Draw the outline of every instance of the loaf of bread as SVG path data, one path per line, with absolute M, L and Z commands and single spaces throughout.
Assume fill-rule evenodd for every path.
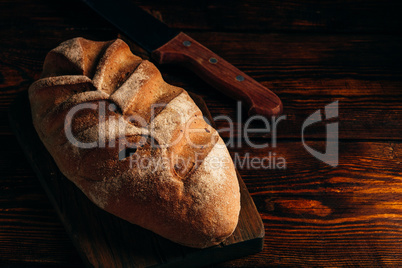
M 49 52 L 45 60 L 41 78 L 30 86 L 29 95 L 34 126 L 40 138 L 63 174 L 77 186 L 97 206 L 121 218 L 150 230 L 170 240 L 190 247 L 203 248 L 218 244 L 231 235 L 237 225 L 240 207 L 239 187 L 233 163 L 226 147 L 216 130 L 206 123 L 201 112 L 185 90 L 166 83 L 157 68 L 150 62 L 132 54 L 127 44 L 119 39 L 107 42 L 96 42 L 76 37 L 65 42 Z

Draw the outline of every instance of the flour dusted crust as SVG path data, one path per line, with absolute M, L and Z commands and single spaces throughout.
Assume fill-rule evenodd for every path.
M 76 37 L 61 44 L 47 54 L 41 79 L 32 84 L 29 90 L 33 122 L 40 138 L 65 176 L 73 182 L 99 207 L 132 223 L 139 225 L 173 241 L 191 247 L 203 248 L 218 244 L 231 235 L 237 225 L 240 206 L 240 194 L 234 166 L 226 147 L 216 131 L 204 121 L 202 114 L 185 90 L 168 84 L 163 80 L 160 73 L 153 64 L 132 54 L 128 46 L 120 39 L 107 42 L 96 42 Z M 70 113 L 82 103 L 88 106 L 75 113 Z M 80 144 L 97 144 L 91 148 L 80 148 Z M 75 142 L 67 138 L 69 133 L 73 135 Z M 145 169 L 140 160 L 147 160 Z M 181 158 L 184 162 L 172 160 Z M 150 108 L 158 104 L 154 110 Z

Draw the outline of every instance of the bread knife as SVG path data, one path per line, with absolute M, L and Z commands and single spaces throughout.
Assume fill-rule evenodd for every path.
M 268 117 L 277 115 L 282 112 L 282 103 L 278 96 L 270 90 L 250 77 L 186 34 L 171 28 L 155 18 L 129 0 L 82 0 L 92 9 L 116 27 L 131 39 L 145 49 L 158 64 L 180 64 L 191 70 L 209 84 L 231 98 L 245 102 L 249 108 L 248 115 L 262 115 Z

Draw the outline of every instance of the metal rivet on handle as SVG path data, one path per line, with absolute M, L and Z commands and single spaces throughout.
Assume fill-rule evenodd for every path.
M 191 46 L 191 42 L 187 40 L 183 42 L 183 45 L 187 47 Z
M 215 64 L 219 61 L 215 58 L 213 57 L 212 56 L 209 60 L 210 63 Z
M 237 75 L 235 79 L 240 82 L 243 81 L 244 81 L 244 77 L 242 75 L 238 75 L 238 77 Z

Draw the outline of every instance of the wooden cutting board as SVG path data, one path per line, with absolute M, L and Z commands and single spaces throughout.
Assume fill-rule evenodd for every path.
M 23 92 L 15 101 L 10 108 L 9 115 L 11 125 L 32 167 L 40 181 L 85 264 L 90 267 L 201 267 L 248 255 L 263 250 L 264 228 L 261 218 L 249 193 L 239 174 L 237 172 L 241 193 L 241 209 L 238 226 L 232 235 L 219 245 L 205 249 L 195 249 L 179 245 L 149 231 L 119 218 L 102 210 L 95 205 L 71 182 L 61 174 L 52 158 L 39 139 L 32 124 L 30 108 L 27 92 Z M 210 114 L 204 102 L 198 95 L 190 94 L 204 114 L 212 121 Z

